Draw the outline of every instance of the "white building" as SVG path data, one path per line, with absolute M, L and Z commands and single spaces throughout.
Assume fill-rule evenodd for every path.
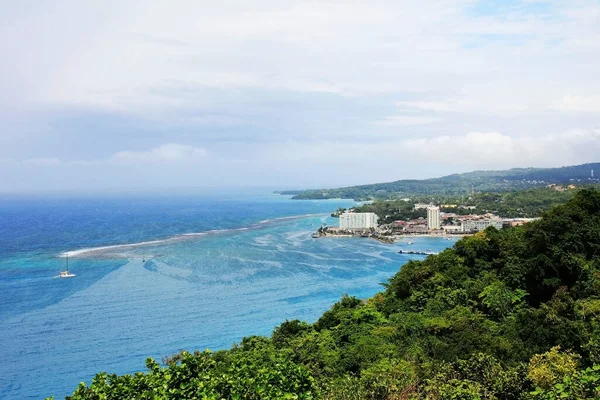
M 429 230 L 433 230 L 440 229 L 441 226 L 440 221 L 440 208 L 438 207 L 428 207 L 427 210 L 427 218 L 428 228 Z
M 376 228 L 378 219 L 377 215 L 374 213 L 342 213 L 339 218 L 340 228 L 346 230 L 361 229 L 365 229 Z
M 464 233 L 465 232 L 481 231 L 485 229 L 490 226 L 492 226 L 499 230 L 503 228 L 503 221 L 500 219 L 482 219 L 480 220 L 464 220 L 462 223 Z
M 462 225 L 444 225 L 446 226 L 442 226 L 442 229 L 447 232 L 453 233 L 462 232 L 463 228 Z

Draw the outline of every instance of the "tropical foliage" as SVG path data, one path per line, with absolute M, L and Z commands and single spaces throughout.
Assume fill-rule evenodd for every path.
M 422 261 L 410 261 L 386 284 L 384 291 L 365 301 L 345 296 L 313 324 L 299 321 L 286 321 L 275 329 L 271 338 L 251 337 L 230 350 L 213 353 L 181 353 L 167 360 L 163 368 L 151 359 L 147 364 L 148 372 L 122 376 L 98 374 L 89 386 L 81 384 L 69 399 L 323 399 L 332 400 L 369 399 L 600 399 L 600 192 L 582 189 L 566 204 L 548 211 L 541 220 L 516 228 L 500 231 L 492 228 L 457 242 L 454 247 Z
M 558 191 L 551 188 L 534 189 L 493 193 L 489 192 L 472 194 L 468 196 L 447 196 L 443 195 L 431 196 L 413 196 L 410 201 L 400 200 L 377 200 L 369 204 L 364 204 L 355 208 L 355 212 L 375 212 L 378 216 L 381 223 L 389 223 L 393 221 L 415 219 L 421 217 L 425 218 L 427 214 L 426 209 L 420 209 L 414 210 L 414 203 L 420 203 L 442 205 L 441 211 L 455 213 L 460 215 L 494 213 L 504 218 L 512 218 L 521 217 L 530 218 L 537 217 L 554 206 L 567 202 L 579 189 L 567 189 L 563 191 Z M 459 205 L 467 206 L 472 208 L 460 208 Z

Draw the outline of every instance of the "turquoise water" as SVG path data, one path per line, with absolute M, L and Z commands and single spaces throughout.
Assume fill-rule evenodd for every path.
M 151 356 L 159 359 L 183 349 L 227 348 L 245 336 L 256 334 L 269 335 L 274 327 L 286 319 L 314 320 L 345 293 L 365 298 L 381 290 L 381 285 L 409 259 L 422 257 L 396 254 L 403 244 L 388 245 L 362 238 L 311 238 L 310 234 L 324 223 L 333 225 L 338 222 L 327 215 L 338 207 L 352 205 L 351 201 L 292 201 L 282 196 L 247 196 L 231 197 L 112 198 L 98 199 L 29 199 L 11 198 L 0 201 L 0 356 L 4 362 L 0 366 L 0 398 L 24 399 L 55 395 L 59 398 L 73 391 L 80 380 L 87 382 L 99 371 L 124 373 L 142 370 L 145 358 Z M 411 249 L 439 251 L 453 242 L 435 238 L 415 238 Z M 65 261 L 58 256 L 69 251 L 71 270 L 78 276 L 70 279 L 55 278 Z

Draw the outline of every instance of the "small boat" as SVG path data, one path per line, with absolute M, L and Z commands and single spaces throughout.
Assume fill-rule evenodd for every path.
M 313 238 L 318 238 L 321 236 L 317 233 L 314 233 L 310 236 Z
M 408 240 L 407 245 L 411 245 L 415 243 L 413 241 L 409 241 Z
M 76 275 L 72 273 L 69 272 L 68 259 L 68 253 L 66 256 L 66 270 L 62 271 L 60 271 L 59 276 L 61 278 L 66 278 L 75 277 Z

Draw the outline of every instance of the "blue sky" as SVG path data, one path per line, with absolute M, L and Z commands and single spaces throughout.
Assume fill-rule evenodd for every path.
M 508 1 L 442 0 L 416 1 L 303 1 L 281 0 L 207 2 L 187 0 L 23 1 L 0 1 L 0 136 L 0 192 L 61 191 L 196 189 L 221 186 L 326 187 L 411 178 L 423 178 L 470 170 L 534 166 L 556 166 L 598 161 L 600 151 L 600 2 L 588 0 L 561 1 L 513 0 Z

